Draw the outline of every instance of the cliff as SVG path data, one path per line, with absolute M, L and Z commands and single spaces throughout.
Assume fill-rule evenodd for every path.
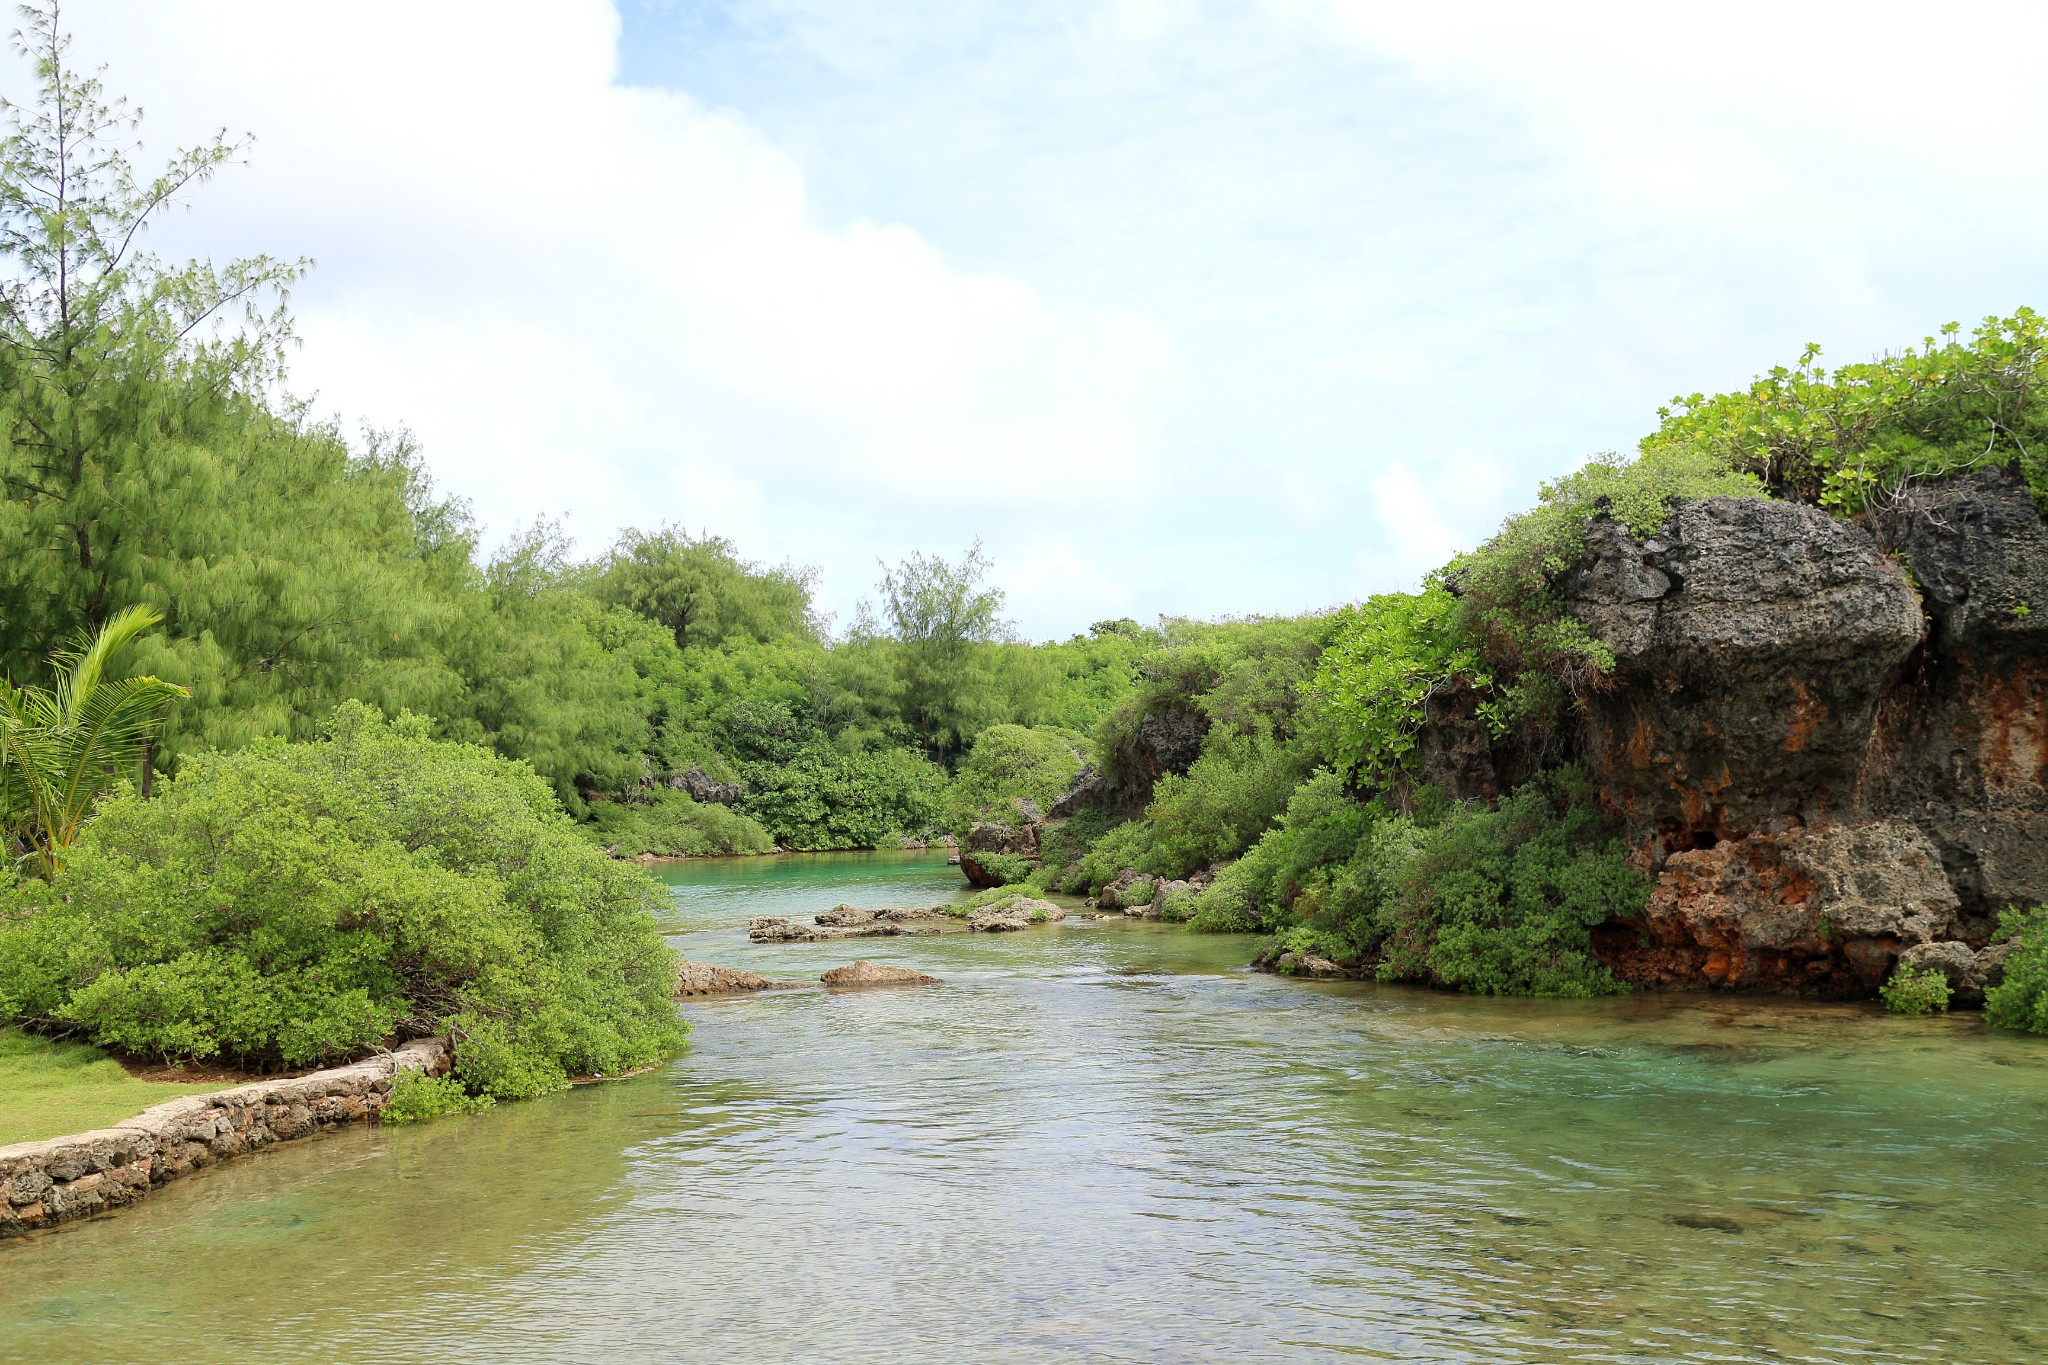
M 1604 689 L 1584 698 L 1576 747 L 1656 889 L 1643 916 L 1596 930 L 1595 951 L 1622 978 L 1643 985 L 1758 989 L 1829 995 L 1870 994 L 1902 957 L 1947 971 L 1965 1003 L 1980 996 L 2001 955 L 1991 941 L 2004 906 L 2048 902 L 2048 530 L 2023 484 L 1996 470 L 1911 490 L 1857 524 L 1796 503 L 1721 497 L 1677 504 L 1661 532 L 1640 544 L 1609 520 L 1592 524 L 1585 561 L 1562 582 L 1567 608 L 1612 650 L 1618 664 Z M 1430 776 L 1463 795 L 1488 795 L 1513 753 L 1479 740 L 1453 697 L 1431 721 Z

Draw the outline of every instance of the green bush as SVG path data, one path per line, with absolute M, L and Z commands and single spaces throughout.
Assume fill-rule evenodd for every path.
M 740 808 L 786 848 L 804 851 L 879 847 L 898 834 L 922 835 L 941 826 L 944 771 L 910 749 L 844 750 L 819 740 L 794 751 L 785 759 L 743 763 L 742 772 L 750 791 Z
M 590 823 L 584 827 L 600 846 L 615 847 L 620 855 L 634 858 L 644 853 L 662 857 L 721 856 L 770 853 L 776 850 L 775 840 L 754 819 L 721 804 L 698 802 L 682 791 L 659 790 L 644 802 L 610 802 L 594 804 Z
M 1329 762 L 1375 784 L 1387 782 L 1407 768 L 1423 716 L 1423 703 L 1433 689 L 1451 678 L 1462 678 L 1491 699 L 1494 685 L 1472 638 L 1463 629 L 1456 599 L 1439 583 L 1432 583 L 1419 594 L 1384 594 L 1339 612 L 1332 624 L 1327 645 L 1306 691 L 1317 712 L 1317 732 Z M 1481 716 L 1498 729 L 1506 725 L 1506 715 L 1496 698 L 1482 706 Z
M 1186 922 L 1192 919 L 1196 911 L 1197 893 L 1190 888 L 1180 887 L 1170 890 L 1162 905 L 1161 918 L 1169 922 Z
M 472 1095 L 455 1077 L 434 1077 L 418 1071 L 406 1070 L 395 1075 L 386 1103 L 378 1113 L 379 1122 L 391 1124 L 417 1122 L 452 1114 L 475 1114 L 491 1107 L 495 1102 L 489 1095 Z
M 1890 1012 L 1906 1015 L 1922 1015 L 1948 1009 L 1953 989 L 1945 973 L 1935 968 L 1922 968 L 1901 961 L 1879 991 Z
M 1213 864 L 1238 857 L 1254 844 L 1285 808 L 1305 769 L 1296 749 L 1264 738 L 1212 733 L 1208 747 L 1185 776 L 1168 775 L 1158 780 L 1147 816 L 1154 834 L 1143 866 L 1169 878 L 1184 878 Z
M 2001 919 L 2000 937 L 2017 936 L 2018 941 L 2005 960 L 2003 982 L 1986 992 L 1985 1012 L 1988 1022 L 1999 1027 L 2048 1034 L 2048 907 L 2036 907 L 2026 911 L 2010 907 Z
M 1156 883 L 1152 878 L 1140 877 L 1125 886 L 1121 892 L 1113 892 L 1107 888 L 1102 891 L 1100 902 L 1104 908 L 1139 908 L 1150 905 L 1156 894 Z
M 1915 478 L 1937 477 L 1991 464 L 2016 464 L 2044 511 L 2048 511 L 2048 319 L 2024 307 L 2008 318 L 1986 318 L 1965 342 L 1954 323 L 1899 354 L 1829 372 L 1817 363 L 1820 348 L 1809 345 L 1795 366 L 1775 368 L 1742 393 L 1675 398 L 1658 431 L 1642 442 L 1646 456 L 1673 446 L 1691 446 L 1762 480 L 1775 494 L 1853 516 Z
M 148 802 L 126 793 L 106 802 L 60 878 L 0 893 L 0 1013 L 46 1029 L 77 1030 L 99 1044 L 169 1059 L 221 1058 L 255 1068 L 335 1063 L 403 1038 L 446 1032 L 455 1044 L 455 1073 L 470 1090 L 511 1099 L 559 1088 L 574 1073 L 617 1073 L 673 1053 L 686 1037 L 671 1000 L 674 962 L 654 923 L 663 893 L 638 869 L 610 861 L 575 830 L 532 769 L 473 747 L 430 740 L 425 720 L 405 714 L 390 722 L 356 702 L 335 711 L 329 739 L 299 745 L 265 743 L 229 756 L 195 757 Z
M 1624 990 L 1590 954 L 1590 930 L 1602 922 L 1639 913 L 1648 900 L 1649 879 L 1626 864 L 1626 851 L 1575 774 L 1526 787 L 1494 810 L 1455 806 L 1435 828 L 1417 832 L 1412 843 L 1379 835 L 1367 846 L 1382 865 L 1363 869 L 1385 892 L 1367 918 L 1381 945 L 1381 978 L 1421 981 L 1487 994 L 1590 996 Z M 1388 826 L 1387 836 L 1400 836 L 1405 818 Z
M 1050 811 L 1051 803 L 1067 789 L 1084 764 L 1078 738 L 1061 732 L 1002 723 L 983 731 L 974 740 L 946 794 L 947 821 L 955 834 L 963 838 L 973 823 L 989 819 L 1014 821 L 1016 803 L 1023 799 L 1034 802 L 1042 814 Z

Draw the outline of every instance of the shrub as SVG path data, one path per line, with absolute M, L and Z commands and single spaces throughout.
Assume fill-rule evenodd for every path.
M 1692 446 L 1762 480 L 1775 494 L 1853 516 L 1912 479 L 1945 475 L 1988 464 L 2016 463 L 2044 511 L 2048 511 L 2048 320 L 2024 307 L 2008 318 L 1987 318 L 1964 342 L 1955 323 L 1897 355 L 1829 371 L 1818 364 L 1819 348 L 1810 344 L 1794 367 L 1777 367 L 1740 393 L 1674 399 L 1658 431 L 1642 442 L 1646 455 L 1674 446 Z
M 696 801 L 682 791 L 658 790 L 646 802 L 607 802 L 594 805 L 591 822 L 585 828 L 600 846 L 615 847 L 622 856 L 634 857 L 644 853 L 665 857 L 688 857 L 771 853 L 776 842 L 757 821 L 724 805 Z
M 2048 1033 L 2048 906 L 2024 911 L 2010 907 L 2001 919 L 2000 936 L 2017 936 L 2017 942 L 2006 958 L 2003 982 L 1986 992 L 1986 1019 L 1995 1026 L 2038 1033 Z
M 1170 891 L 1162 904 L 1161 918 L 1170 922 L 1186 922 L 1191 920 L 1196 912 L 1197 894 L 1191 888 L 1179 887 Z
M 1451 678 L 1463 678 L 1485 695 L 1493 695 L 1493 683 L 1471 637 L 1462 629 L 1456 599 L 1438 582 L 1417 594 L 1383 594 L 1337 613 L 1326 647 L 1307 689 L 1315 708 L 1325 757 L 1337 767 L 1359 773 L 1368 783 L 1384 783 L 1406 769 L 1423 716 L 1423 703 L 1432 690 Z M 1505 725 L 1505 714 L 1496 699 L 1483 706 L 1480 715 L 1498 728 Z
M 405 714 L 390 722 L 356 702 L 336 710 L 329 739 L 300 745 L 265 743 L 233 755 L 195 758 L 149 802 L 123 793 L 104 805 L 66 872 L 47 888 L 17 887 L 0 902 L 0 1009 L 34 1025 L 79 1030 L 103 1045 L 173 1059 L 221 1058 L 259 1068 L 335 1063 L 398 1039 L 445 1031 L 455 1042 L 455 1074 L 471 1090 L 510 1099 L 558 1088 L 575 1072 L 617 1073 L 673 1053 L 686 1035 L 671 1001 L 674 961 L 654 923 L 662 892 L 640 870 L 609 861 L 566 820 L 547 785 L 529 768 L 478 748 L 430 740 L 425 720 Z
M 434 1077 L 418 1071 L 406 1070 L 395 1075 L 386 1103 L 378 1114 L 379 1122 L 394 1124 L 417 1122 L 452 1114 L 474 1114 L 491 1107 L 495 1103 L 489 1095 L 471 1095 L 458 1079 L 451 1077 Z
M 974 822 L 991 818 L 1013 820 L 1015 804 L 1022 799 L 1034 802 L 1043 814 L 1068 787 L 1084 764 L 1077 738 L 1055 731 L 1004 723 L 982 731 L 975 739 L 945 797 L 948 822 L 956 835 L 963 836 Z
M 1938 1011 L 1947 1011 L 1953 990 L 1946 974 L 1938 969 L 1900 962 L 1879 992 L 1890 1012 L 1906 1015 L 1922 1015 Z
M 1604 921 L 1639 913 L 1649 898 L 1649 879 L 1627 865 L 1625 847 L 1612 835 L 1579 774 L 1567 771 L 1526 787 L 1493 810 L 1455 806 L 1435 828 L 1409 834 L 1400 823 L 1389 823 L 1367 847 L 1378 864 L 1361 869 L 1382 898 L 1361 917 L 1380 943 L 1382 979 L 1418 980 L 1486 994 L 1585 996 L 1625 990 L 1590 954 L 1590 929 Z
M 1166 775 L 1158 781 L 1148 816 L 1154 832 L 1145 867 L 1169 878 L 1183 878 L 1214 863 L 1238 857 L 1258 839 L 1285 808 L 1304 771 L 1299 755 L 1287 746 L 1262 738 L 1212 734 L 1208 747 L 1185 776 Z
M 741 765 L 750 792 L 739 808 L 787 848 L 805 851 L 878 847 L 898 833 L 919 834 L 937 828 L 942 817 L 943 770 L 909 749 L 844 750 L 818 740 L 794 751 L 786 761 L 769 759 Z
M 1120 893 L 1112 893 L 1106 889 L 1102 894 L 1102 904 L 1107 908 L 1139 908 L 1150 905 L 1156 895 L 1156 884 L 1152 878 L 1140 877 L 1125 886 Z

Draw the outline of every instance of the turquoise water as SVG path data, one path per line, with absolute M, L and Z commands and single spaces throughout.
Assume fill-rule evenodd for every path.
M 411 1130 L 359 1130 L 285 1147 L 165 1188 L 138 1210 L 0 1247 L 0 1359 L 66 1362 L 201 1351 L 231 1360 L 1253 1360 L 2019 1362 L 2048 1361 L 2048 1045 L 1984 1032 L 1978 1019 L 1897 1020 L 1864 1008 L 1670 997 L 1598 1002 L 1489 1001 L 1368 985 L 1299 983 L 1245 972 L 1251 943 L 1140 923 L 1075 921 L 1016 934 L 766 946 L 744 941 L 751 914 L 811 914 L 836 904 L 931 904 L 957 893 L 957 875 L 928 857 L 855 855 L 686 864 L 672 871 L 675 941 L 693 956 L 799 980 L 862 955 L 934 972 L 944 987 L 836 993 L 815 990 L 689 1005 L 695 1049 L 658 1073 Z

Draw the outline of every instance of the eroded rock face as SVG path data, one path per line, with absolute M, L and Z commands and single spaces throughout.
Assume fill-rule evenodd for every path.
M 1796 504 L 1721 498 L 1677 504 L 1664 530 L 1640 545 L 1609 520 L 1593 524 L 1587 559 L 1562 584 L 1568 606 L 1617 657 L 1612 689 L 1586 700 L 1583 757 L 1656 887 L 1643 917 L 1597 931 L 1595 949 L 1621 977 L 1644 984 L 1868 995 L 1902 957 L 1947 971 L 1962 1003 L 1978 1002 L 2000 953 L 1980 964 L 2003 906 L 2048 902 L 2048 531 L 2023 484 L 1996 470 L 1909 490 L 1863 527 Z
M 1920 642 L 1923 624 L 1913 588 L 1867 533 L 1810 507 L 1752 499 L 1716 498 L 1680 504 L 1662 532 L 1639 546 L 1616 523 L 1596 522 L 1589 535 L 1590 560 L 1566 586 L 1568 606 L 1616 656 L 1615 687 L 1588 700 L 1586 750 L 1607 798 L 1633 827 L 1674 851 L 1798 822 L 1812 824 L 1853 814 L 1858 805 L 1878 706 L 1897 668 Z

